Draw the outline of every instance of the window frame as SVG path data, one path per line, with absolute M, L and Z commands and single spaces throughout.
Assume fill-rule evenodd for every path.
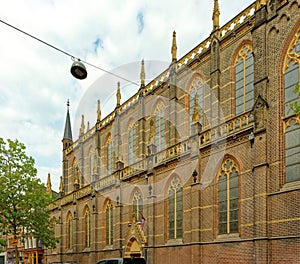
M 183 189 L 179 180 L 178 177 L 174 177 L 171 182 L 168 191 L 168 232 L 169 240 L 173 240 L 182 239 L 183 235 Z
M 108 201 L 106 206 L 105 215 L 105 226 L 106 230 L 105 235 L 106 233 L 106 239 L 105 239 L 107 247 L 108 246 L 113 244 L 113 205 L 111 201 Z
M 91 244 L 91 223 L 90 214 L 90 210 L 87 208 L 85 211 L 84 216 L 84 220 L 85 226 L 84 224 L 85 236 L 85 248 L 90 248 Z
M 234 66 L 235 88 L 235 115 L 239 115 L 244 113 L 248 111 L 253 107 L 254 103 L 254 58 L 252 48 L 249 44 L 246 44 L 241 47 L 235 60 Z M 239 103 L 237 102 L 240 97 L 242 101 Z M 238 68 L 241 64 L 241 68 L 239 71 Z M 251 63 L 247 65 L 250 59 Z
M 165 108 L 163 104 L 161 103 L 159 104 L 158 104 L 154 112 L 154 130 L 155 134 L 154 136 L 155 144 L 157 151 L 158 152 L 164 150 L 166 146 L 165 141 L 166 126 L 165 121 Z
M 300 52 L 300 28 L 299 28 L 291 42 L 287 50 L 283 66 L 282 75 L 283 73 L 283 81 L 284 111 L 283 109 L 284 123 L 283 129 L 284 134 L 283 138 L 284 142 L 285 173 L 284 178 L 284 183 L 289 183 L 296 182 L 300 181 L 300 176 L 297 177 L 297 170 L 299 170 L 300 164 L 300 158 L 297 159 L 300 155 L 295 155 L 300 147 L 300 141 L 295 142 L 295 139 L 299 139 L 297 135 L 300 133 L 300 117 L 295 115 L 290 109 L 289 105 L 299 99 L 296 93 L 294 93 L 295 86 L 300 83 L 300 58 L 299 60 Z M 291 142 L 291 138 L 295 138 Z M 296 170 L 295 174 L 292 170 Z M 292 166 L 294 168 L 291 170 Z
M 228 158 L 223 161 L 217 179 L 217 227 L 217 234 L 220 235 L 239 234 L 240 214 L 240 206 L 239 181 L 240 179 L 238 166 L 234 160 L 230 158 Z M 225 199 L 220 200 L 220 196 L 224 194 Z M 233 209 L 231 205 L 235 205 Z M 235 185 L 233 180 L 236 180 Z M 220 179 L 224 177 L 224 180 Z
M 137 124 L 132 123 L 129 127 L 128 134 L 128 165 L 130 165 L 134 164 L 137 160 Z

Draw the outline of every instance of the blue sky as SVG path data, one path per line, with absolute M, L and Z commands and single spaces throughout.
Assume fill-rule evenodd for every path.
M 212 20 L 213 0 L 166 1 L 98 0 L 81 1 L 77 0 L 13 0 L 7 1 L 1 0 L 0 19 L 38 38 L 79 58 L 109 71 L 113 71 L 125 65 L 138 65 L 141 60 L 150 61 L 161 61 L 164 66 L 172 60 L 170 51 L 173 31 L 177 31 L 177 58 L 181 57 L 209 36 L 212 28 Z M 0 23 L 1 40 L 0 45 L 1 66 L 0 77 L 0 137 L 4 138 L 17 139 L 27 145 L 27 153 L 35 158 L 39 178 L 45 183 L 49 172 L 51 176 L 53 188 L 57 191 L 61 174 L 62 154 L 61 141 L 63 133 L 66 111 L 66 101 L 70 100 L 71 122 L 76 130 L 82 103 L 88 90 L 103 77 L 104 72 L 87 65 L 88 79 L 80 81 L 70 75 L 71 58 L 5 25 Z M 219 0 L 220 10 L 220 24 L 223 25 L 253 2 L 244 0 Z M 114 109 L 116 84 L 111 87 L 103 87 L 99 93 L 102 109 L 102 118 Z M 122 80 L 115 79 L 121 82 L 122 102 L 136 91 L 134 85 L 122 85 Z M 97 99 L 87 103 L 95 112 L 94 118 L 87 116 L 86 121 L 90 121 L 91 127 L 95 123 Z M 146 79 L 161 73 L 146 68 Z M 139 82 L 139 74 L 135 76 L 123 76 L 135 82 Z M 73 139 L 77 138 L 78 131 L 73 131 Z

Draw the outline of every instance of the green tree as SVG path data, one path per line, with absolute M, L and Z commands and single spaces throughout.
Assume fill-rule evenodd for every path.
M 291 110 L 297 115 L 299 115 L 300 113 L 300 107 L 299 100 L 296 101 L 292 103 L 291 103 L 290 107 L 291 105 Z M 294 90 L 294 92 L 300 100 L 300 84 L 297 84 Z
M 13 236 L 14 239 L 23 239 L 29 236 L 40 239 L 45 247 L 55 247 L 56 241 L 50 215 L 49 206 L 53 201 L 52 197 L 45 191 L 45 187 L 36 176 L 37 171 L 34 165 L 34 160 L 31 156 L 27 156 L 25 152 L 26 148 L 24 144 L 15 139 L 15 141 L 8 139 L 6 143 L 1 137 L 0 140 L 0 210 L 1 214 L 0 221 L 0 233 Z M 16 263 L 19 264 L 19 254 L 18 247 L 15 246 Z

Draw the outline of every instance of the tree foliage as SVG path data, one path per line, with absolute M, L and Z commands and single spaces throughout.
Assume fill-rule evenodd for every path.
M 35 161 L 31 156 L 27 156 L 25 152 L 26 148 L 24 144 L 15 139 L 15 141 L 8 139 L 6 143 L 1 137 L 0 140 L 0 210 L 1 214 L 0 221 L 0 231 L 5 235 L 12 235 L 15 239 L 20 238 L 32 237 L 39 238 L 46 247 L 55 247 L 56 241 L 50 215 L 49 206 L 53 201 L 51 196 L 45 192 L 45 187 L 36 176 L 37 171 L 34 165 Z
M 299 115 L 300 113 L 300 107 L 299 100 L 296 101 L 292 103 L 291 104 L 290 106 L 292 111 L 293 111 L 294 114 Z M 300 84 L 297 84 L 294 90 L 294 92 L 300 100 Z

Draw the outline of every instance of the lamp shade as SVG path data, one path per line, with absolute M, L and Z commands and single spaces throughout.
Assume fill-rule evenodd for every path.
M 78 61 L 74 61 L 71 67 L 71 72 L 74 77 L 81 80 L 86 78 L 87 76 L 87 72 L 85 67 L 83 63 L 77 60 Z

